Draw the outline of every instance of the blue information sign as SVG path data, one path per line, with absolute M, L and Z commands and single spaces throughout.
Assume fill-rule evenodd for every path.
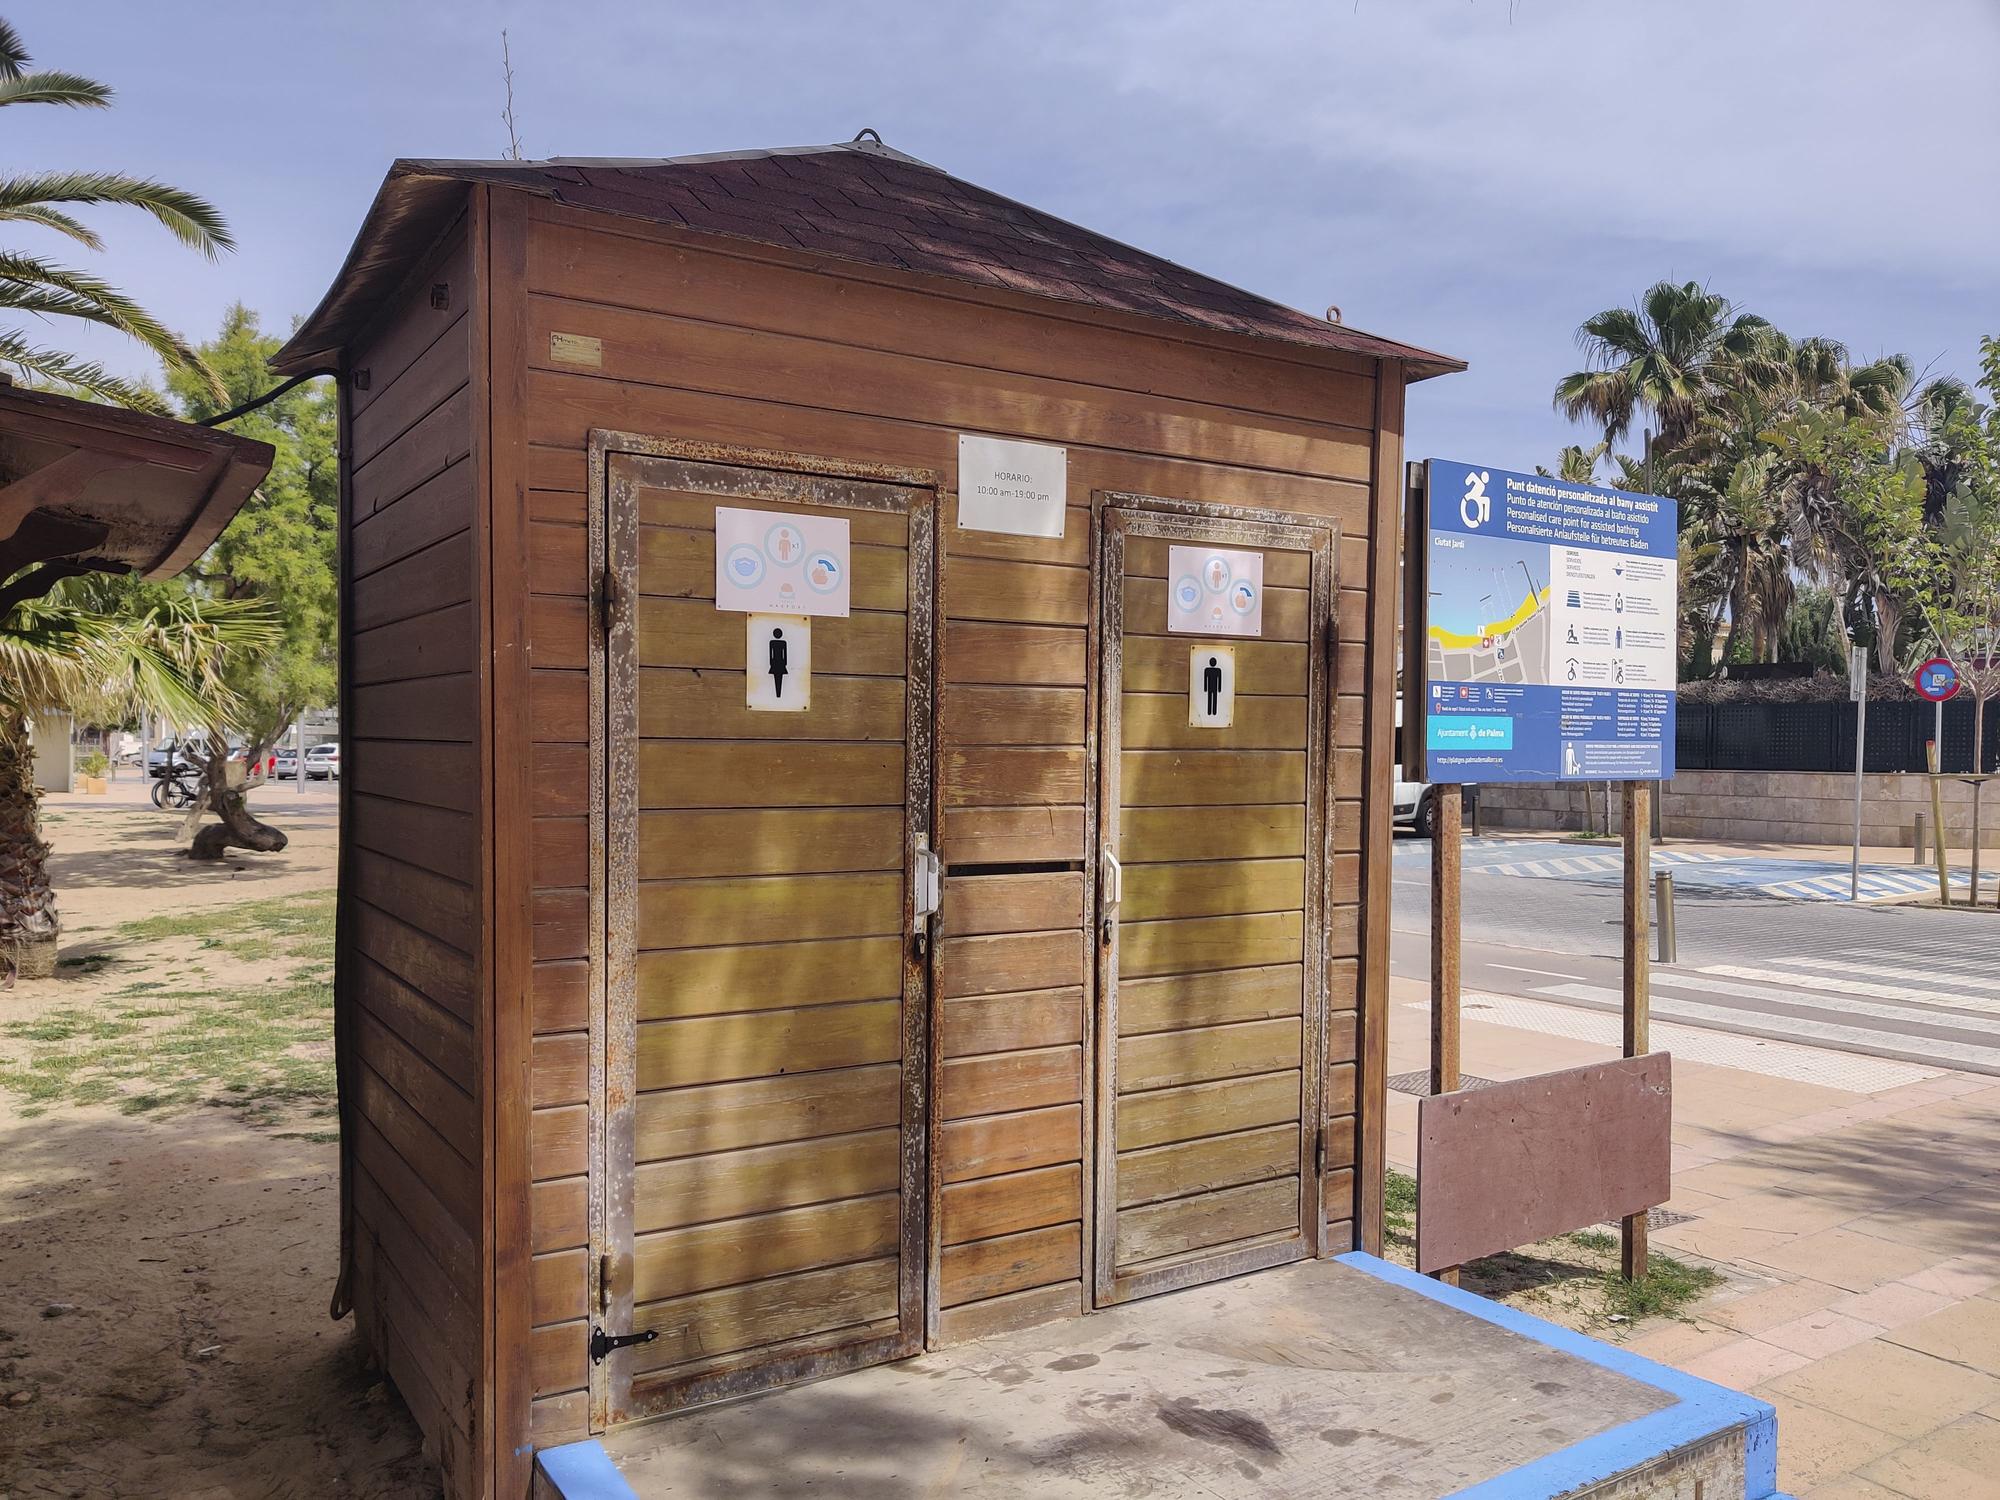
M 1426 463 L 1429 513 L 1422 575 L 1426 589 L 1423 708 L 1425 776 L 1433 782 L 1487 783 L 1533 781 L 1657 779 L 1673 775 L 1677 668 L 1677 507 L 1670 499 L 1435 459 Z

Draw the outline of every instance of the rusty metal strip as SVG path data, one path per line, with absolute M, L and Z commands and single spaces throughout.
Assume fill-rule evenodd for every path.
M 1310 1256 L 1303 1233 L 1288 1230 L 1279 1236 L 1232 1243 L 1224 1247 L 1195 1250 L 1161 1263 L 1147 1263 L 1122 1270 L 1105 1305 L 1120 1304 L 1163 1293 L 1177 1291 L 1299 1261 Z
M 1084 939 L 1093 960 L 1085 965 L 1081 1034 L 1081 1162 L 1090 1180 L 1080 1188 L 1081 1252 L 1086 1310 L 1094 1306 L 1099 1237 L 1108 1237 L 1096 1195 L 1098 1142 L 1099 1037 L 1098 1008 L 1103 989 L 1097 962 L 1097 893 L 1102 799 L 1086 792 L 1084 799 L 1083 894 Z M 1105 696 L 1100 687 L 1106 631 L 1104 609 L 1090 609 L 1086 627 L 1085 787 L 1095 786 L 1102 773 L 1100 715 L 1119 699 Z M 1091 495 L 1088 599 L 1101 600 L 1104 574 L 1103 558 L 1106 514 L 1103 491 Z
M 933 766 L 936 699 L 934 666 L 937 496 L 932 490 L 904 490 L 908 513 L 908 557 L 905 760 L 906 764 L 902 1101 L 899 1302 L 898 1356 L 919 1352 L 932 1336 L 931 1321 L 938 1303 L 932 1288 L 941 1256 L 936 1248 L 938 1213 L 934 1203 L 941 1192 L 933 1163 L 931 1101 L 939 1097 L 932 1084 L 932 983 L 935 917 L 926 919 L 927 939 L 920 950 L 914 939 L 918 842 L 935 847 Z
M 1101 1307 L 1117 1301 L 1116 1246 L 1116 1133 L 1119 925 L 1093 901 L 1087 904 L 1097 995 L 1094 1119 L 1093 1303 Z M 1098 744 L 1097 841 L 1086 847 L 1086 880 L 1093 880 L 1104 849 L 1119 845 L 1121 824 L 1122 665 L 1125 540 L 1131 513 L 1105 507 L 1101 520 L 1098 574 L 1100 737 Z
M 591 630 L 591 867 L 592 1019 L 598 1030 L 590 1048 L 592 1128 L 590 1315 L 616 1333 L 629 1330 L 633 1315 L 632 1282 L 636 1036 L 637 865 L 638 849 L 636 642 L 631 610 L 610 611 L 601 590 L 608 579 L 619 599 L 630 599 L 636 589 L 637 507 L 629 469 L 592 443 L 592 492 L 605 498 L 590 508 L 590 560 L 595 618 Z M 629 1361 L 622 1354 L 591 1368 L 593 1426 L 625 1420 L 630 1388 Z

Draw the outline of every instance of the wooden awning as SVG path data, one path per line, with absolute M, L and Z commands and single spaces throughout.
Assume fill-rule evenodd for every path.
M 43 587 L 20 591 L 23 597 L 44 591 L 60 577 L 90 571 L 134 573 L 151 578 L 171 576 L 192 563 L 221 532 L 272 466 L 273 446 L 218 430 L 69 397 L 0 385 L 0 585 L 21 569 L 47 563 Z

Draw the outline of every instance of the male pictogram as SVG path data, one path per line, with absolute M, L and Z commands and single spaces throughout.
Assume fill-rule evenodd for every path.
M 769 673 L 773 680 L 774 696 L 782 699 L 783 681 L 788 671 L 789 648 L 781 629 L 774 627 L 768 649 Z
M 1207 714 L 1213 718 L 1219 711 L 1219 700 L 1223 684 L 1223 674 L 1217 657 L 1211 656 L 1203 673 L 1203 689 L 1207 702 Z

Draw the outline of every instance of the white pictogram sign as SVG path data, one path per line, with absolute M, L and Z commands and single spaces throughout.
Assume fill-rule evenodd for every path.
M 849 614 L 849 523 L 843 518 L 719 507 L 716 511 L 716 602 L 717 610 L 845 617 Z
M 1233 724 L 1234 646 L 1213 643 L 1190 646 L 1189 726 L 1205 728 L 1228 728 Z
M 765 712 L 805 712 L 811 705 L 811 620 L 797 615 L 752 614 L 746 617 L 746 703 L 749 710 Z
M 1261 637 L 1263 605 L 1263 553 L 1177 545 L 1169 547 L 1167 629 L 1172 633 L 1243 637 Z

